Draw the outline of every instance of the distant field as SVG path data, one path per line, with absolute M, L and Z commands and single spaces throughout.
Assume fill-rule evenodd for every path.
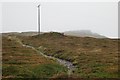
M 53 56 L 58 58 L 72 62 L 76 67 L 76 68 L 71 76 L 76 76 L 82 78 L 118 78 L 118 52 L 119 54 L 118 47 L 118 42 L 120 42 L 120 40 L 116 39 L 107 39 L 109 38 L 100 39 L 88 37 L 82 37 L 66 36 L 62 34 L 54 32 L 50 33 L 45 33 L 40 35 L 32 36 L 16 36 L 23 44 L 30 45 L 34 47 L 38 50 L 42 52 L 47 55 Z M 11 77 L 16 78 L 27 78 L 25 77 L 36 78 L 55 77 L 55 78 L 60 77 L 66 76 L 67 74 L 67 68 L 59 64 L 55 61 L 50 59 L 48 59 L 42 56 L 33 50 L 32 49 L 21 46 L 21 44 L 14 39 L 12 38 L 16 35 L 11 35 L 11 37 L 9 36 L 3 36 L 2 41 L 3 39 L 2 47 L 3 45 L 3 50 L 2 54 L 3 58 L 3 78 Z

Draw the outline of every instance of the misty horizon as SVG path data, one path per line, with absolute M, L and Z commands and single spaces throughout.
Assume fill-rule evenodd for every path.
M 98 33 L 98 34 L 106 36 L 112 38 L 118 38 L 118 7 L 117 3 L 113 2 L 114 3 L 108 2 L 70 2 L 42 2 L 40 3 L 41 5 L 41 32 L 52 32 L 50 31 L 57 32 L 73 31 L 78 30 L 90 30 L 94 33 Z M 25 2 L 19 3 L 15 2 L 11 3 L 7 2 L 2 4 L 2 15 L 3 13 L 2 20 L 2 33 L 11 32 L 26 32 L 33 31 L 37 32 L 38 31 L 37 14 L 37 6 L 39 3 L 23 3 Z
M 103 37 L 103 38 L 120 39 L 116 37 L 109 37 L 101 34 L 103 34 L 96 33 L 90 30 L 69 30 L 69 31 L 58 32 L 58 31 L 43 31 L 39 33 L 50 33 L 51 32 L 65 33 L 65 35 L 67 35 L 66 32 L 70 32 L 71 33 L 72 32 L 73 33 L 74 32 L 74 33 L 77 33 L 79 36 L 75 35 L 74 34 L 70 36 L 83 37 L 83 36 L 81 36 L 81 33 L 83 35 L 84 34 L 84 38 L 86 34 L 89 34 L 89 36 L 86 36 L 86 37 L 90 37 L 91 34 L 93 34 L 93 35 L 98 35 L 99 37 L 101 36 L 101 37 Z M 19 31 L 19 32 L 17 32 L 15 31 L 13 32 L 14 31 L 2 32 L 2 33 L 38 33 L 38 31 Z M 70 35 L 70 34 L 69 34 Z M 92 37 L 92 36 L 91 37 Z

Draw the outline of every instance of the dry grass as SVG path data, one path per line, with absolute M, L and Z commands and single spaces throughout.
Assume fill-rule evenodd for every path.
M 57 63 L 56 62 L 56 61 L 49 59 L 46 58 L 38 53 L 34 50 L 21 45 L 19 42 L 14 39 L 13 40 L 14 36 L 3 36 L 2 39 L 2 69 L 3 67 L 2 71 L 3 75 L 2 73 L 2 78 L 34 78 L 49 77 L 55 74 L 60 72 L 64 72 L 65 74 L 65 68 Z M 49 74 L 47 73 L 51 71 L 48 69 L 47 68 L 45 73 L 44 71 L 41 71 L 47 64 L 49 68 L 53 67 L 52 70 L 53 73 Z M 36 69 L 41 69 L 40 71 L 36 71 Z M 55 71 L 57 66 L 58 68 L 59 67 L 57 71 Z M 43 73 L 44 72 L 44 75 L 42 75 Z M 56 66 L 54 66 L 55 64 Z
M 42 50 L 45 54 L 50 55 L 63 59 L 70 61 L 75 65 L 77 66 L 77 68 L 74 73 L 80 76 L 81 77 L 89 77 L 111 78 L 117 78 L 118 76 L 118 52 L 118 41 L 120 40 L 114 39 L 107 39 L 109 38 L 103 39 L 99 39 L 87 37 L 82 37 L 64 36 L 63 34 L 55 33 L 45 33 L 45 34 L 29 37 L 19 37 L 23 42 L 23 43 L 31 45 L 37 48 L 38 48 L 41 46 L 43 47 L 39 50 Z

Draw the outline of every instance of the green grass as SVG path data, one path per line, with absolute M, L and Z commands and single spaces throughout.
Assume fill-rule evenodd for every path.
M 3 75 L 6 76 L 13 76 L 15 78 L 49 78 L 56 74 L 62 73 L 66 73 L 67 72 L 67 68 L 63 67 L 62 65 L 56 64 L 42 64 L 44 65 L 39 65 L 32 67 L 34 66 L 29 65 L 25 65 L 19 66 L 21 65 L 15 65 L 3 66 L 3 70 L 1 71 L 3 71 Z
M 67 68 L 64 67 L 58 64 L 46 64 L 42 65 L 35 67 L 34 71 L 33 69 L 34 73 L 36 73 L 36 78 L 47 78 L 51 77 L 56 74 L 63 73 L 63 72 L 66 73 L 67 72 Z

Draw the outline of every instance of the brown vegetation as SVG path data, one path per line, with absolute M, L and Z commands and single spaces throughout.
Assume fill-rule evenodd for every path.
M 81 78 L 118 78 L 118 52 L 119 54 L 118 47 L 118 43 L 120 40 L 116 39 L 107 39 L 109 38 L 100 39 L 89 37 L 81 37 L 65 36 L 64 34 L 53 32 L 49 33 L 47 33 L 39 35 L 33 36 L 17 36 L 22 42 L 22 43 L 33 46 L 37 49 L 43 52 L 44 54 L 49 55 L 62 59 L 72 62 L 76 67 L 76 68 L 73 75 L 78 76 Z M 3 66 L 15 65 L 19 65 L 19 67 L 22 63 L 22 65 L 29 64 L 29 66 L 33 66 L 38 64 L 46 64 L 50 63 L 51 64 L 55 64 L 55 61 L 47 59 L 40 55 L 34 51 L 28 48 L 24 47 L 12 40 L 7 37 L 3 37 Z M 65 74 L 55 74 L 54 73 L 53 78 L 55 77 L 56 78 L 62 75 L 63 76 Z M 3 76 L 5 76 L 4 74 Z

